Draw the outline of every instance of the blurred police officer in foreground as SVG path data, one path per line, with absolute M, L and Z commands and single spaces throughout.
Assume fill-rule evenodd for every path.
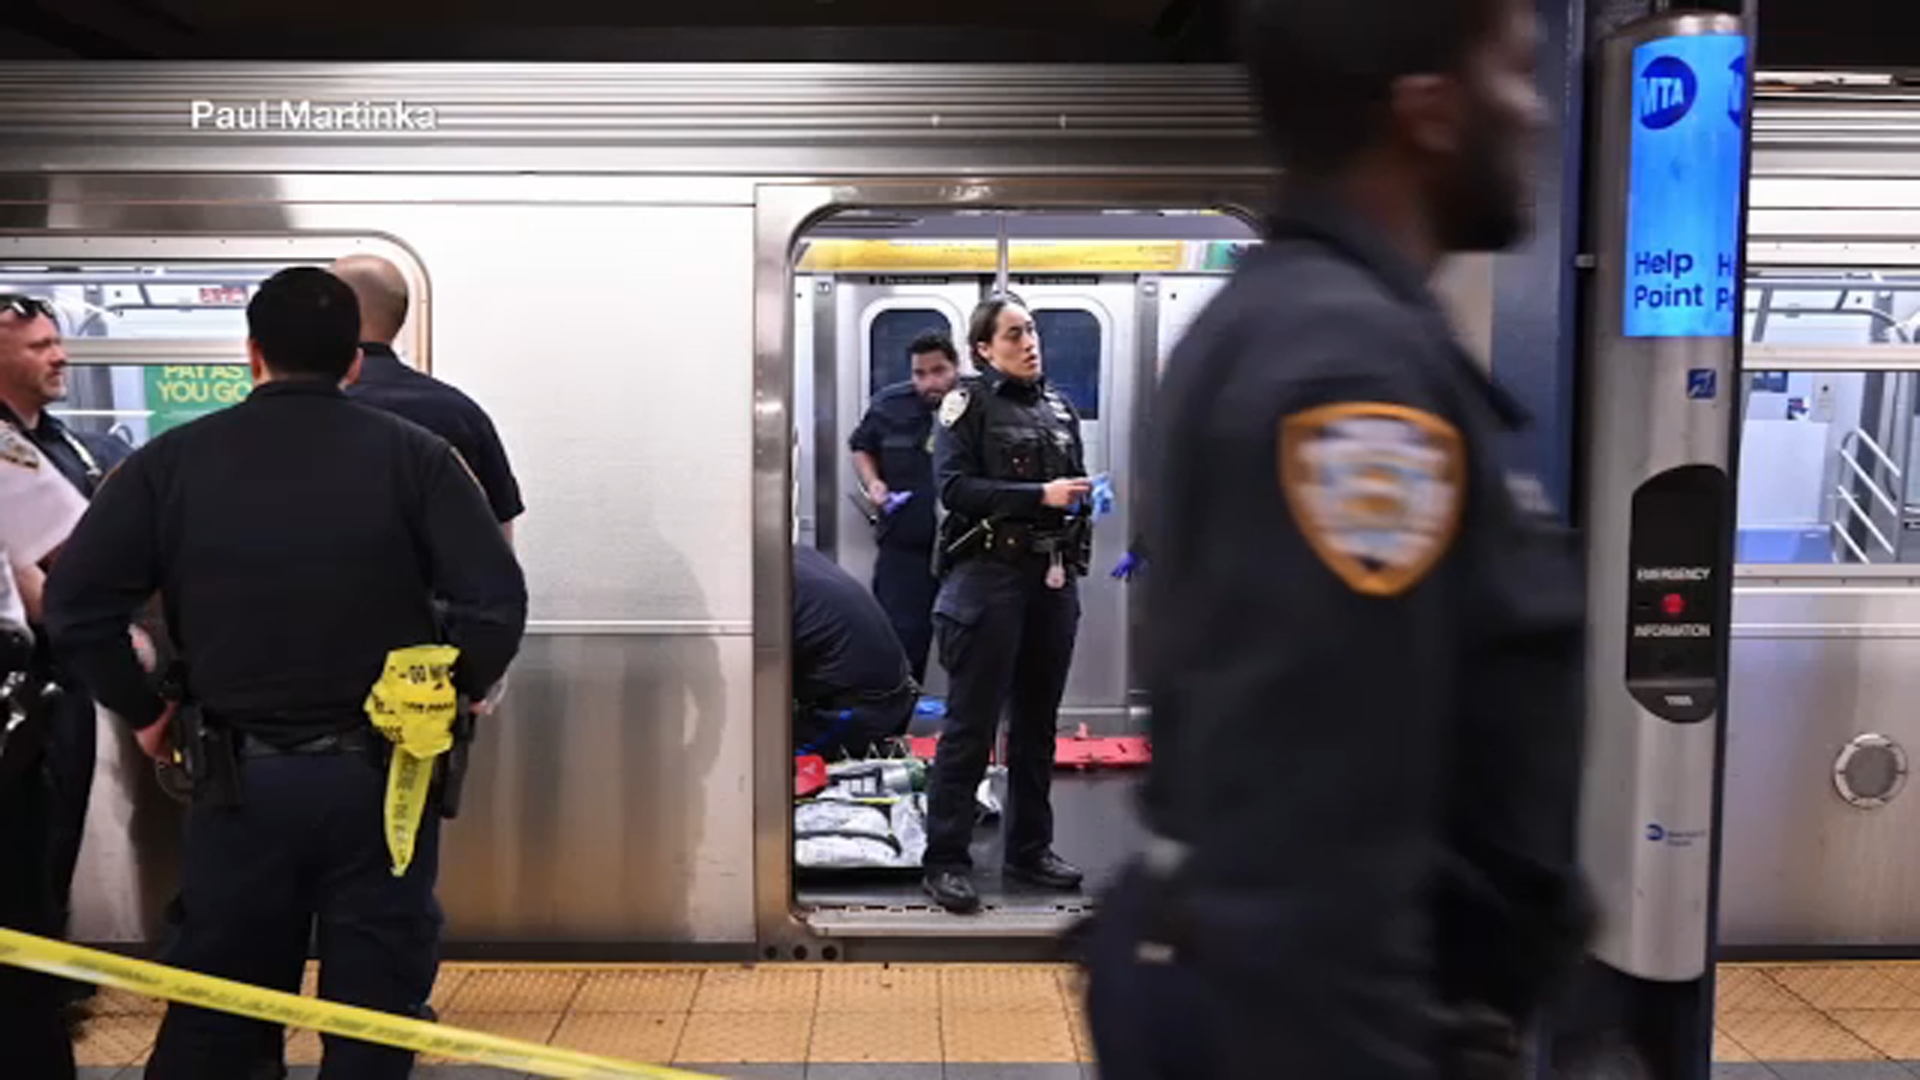
M 58 936 L 61 931 L 51 872 L 49 802 L 51 790 L 45 781 L 40 744 L 47 715 L 58 699 L 58 690 L 35 662 L 36 650 L 17 576 L 4 544 L 0 544 L 0 859 L 0 926 L 43 936 Z M 7 1074 L 42 1080 L 71 1080 L 76 1074 L 72 1045 L 60 1014 L 61 991 L 57 980 L 24 969 L 0 966 L 0 1052 L 7 1062 Z
M 932 456 L 934 411 L 957 382 L 958 354 L 948 335 L 934 332 L 918 336 L 907 348 L 911 378 L 880 389 L 849 440 L 852 460 L 866 499 L 874 509 L 877 548 L 871 590 L 887 613 L 908 657 L 915 682 L 924 683 L 932 633 L 932 609 L 939 583 L 933 572 L 932 557 L 936 528 L 936 498 Z
M 1054 889 L 1077 889 L 1082 873 L 1053 852 L 1050 798 L 1058 709 L 1069 673 L 1080 610 L 1076 581 L 1086 574 L 1091 551 L 1090 510 L 1078 415 L 1072 404 L 1044 378 L 1040 342 L 1031 313 L 1017 297 L 1002 294 L 986 300 L 973 312 L 967 339 L 984 374 L 966 379 L 941 403 L 935 442 L 935 473 L 946 509 L 937 555 L 947 568 L 933 611 L 941 661 L 950 676 L 948 713 L 931 775 L 925 888 L 935 901 L 956 914 L 978 910 L 979 898 L 968 873 L 976 799 L 1003 708 L 1008 711 L 1008 810 L 1004 871 L 1008 877 Z
M 441 915 L 433 895 L 438 854 L 438 817 L 428 813 L 407 872 L 395 877 L 382 829 L 388 745 L 370 724 L 364 705 L 392 650 L 443 640 L 461 650 L 452 681 L 461 695 L 475 699 L 506 670 L 523 633 L 526 601 L 522 573 L 477 484 L 449 444 L 410 422 L 348 401 L 339 388 L 358 361 L 359 314 L 353 292 L 324 270 L 297 267 L 270 277 L 248 305 L 249 351 L 257 388 L 244 403 L 170 431 L 136 452 L 103 488 L 70 540 L 48 582 L 48 623 L 59 648 L 108 707 L 134 725 L 143 750 L 161 760 L 178 710 L 143 677 L 124 630 L 131 612 L 158 589 L 185 666 L 185 695 L 199 707 L 199 738 L 179 738 L 195 776 L 182 870 L 181 922 L 163 960 L 186 969 L 296 992 L 316 922 L 323 997 L 398 1014 L 421 1015 L 434 980 Z M 146 1075 L 164 1080 L 248 1076 L 249 1060 L 275 1032 L 252 1021 L 174 1005 L 162 1028 Z M 328 1037 L 323 1077 L 403 1078 L 412 1067 L 409 1053 Z M 445 605 L 445 626 L 436 626 L 436 599 Z
M 1168 366 L 1153 451 L 1151 685 L 1155 758 L 1146 802 L 1155 840 L 1111 896 L 1093 933 L 1089 1010 L 1103 1076 L 1359 1079 L 1514 1076 L 1518 1030 L 1582 951 L 1585 909 L 1573 851 L 1579 768 L 1583 605 L 1575 540 L 1556 523 L 1509 437 L 1526 418 L 1462 351 L 1425 282 L 1445 254 L 1503 249 L 1524 235 L 1531 142 L 1542 112 L 1532 81 L 1536 36 L 1530 0 L 1251 0 L 1241 35 L 1287 184 L 1268 239 L 1195 325 Z

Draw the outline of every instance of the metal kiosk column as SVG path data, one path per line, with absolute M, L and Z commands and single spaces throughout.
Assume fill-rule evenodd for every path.
M 1705 1080 L 1710 1067 L 1719 762 L 1722 741 L 1733 522 L 1731 469 L 1738 422 L 1748 44 L 1740 18 L 1722 13 L 1666 13 L 1629 26 L 1603 43 L 1598 74 L 1590 236 L 1596 260 L 1589 287 L 1583 368 L 1588 447 L 1585 491 L 1590 619 L 1586 772 L 1580 852 L 1599 906 L 1601 925 L 1593 947 L 1595 987 L 1610 1002 L 1616 1038 L 1631 1046 L 1648 1077 Z

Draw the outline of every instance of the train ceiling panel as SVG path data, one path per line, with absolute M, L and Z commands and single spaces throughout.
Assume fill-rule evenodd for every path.
M 0 58 L 46 58 L 658 61 L 664 60 L 1084 62 L 1217 61 L 1228 59 L 1227 0 L 795 0 L 702 0 L 698 3 L 639 3 L 621 0 L 335 0 L 322 4 L 261 4 L 253 0 L 13 0 L 0 18 Z M 1920 36 L 1920 5 L 1877 0 L 1766 0 L 1762 6 L 1761 63 L 1772 68 L 1900 69 L 1916 67 L 1912 43 Z M 1701 6 L 1721 7 L 1731 0 L 1702 0 Z

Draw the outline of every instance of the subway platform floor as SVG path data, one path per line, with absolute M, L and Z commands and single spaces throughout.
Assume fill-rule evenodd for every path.
M 1077 970 L 1069 966 L 1036 964 L 637 965 L 446 964 L 432 1002 L 446 1024 L 587 1052 L 743 1080 L 1090 1080 L 1098 1075 L 1084 1023 Z M 1719 974 L 1714 1080 L 1907 1080 L 1920 1077 L 1920 963 L 1722 965 Z M 133 1080 L 139 1076 L 160 1021 L 162 1004 L 109 990 L 98 995 L 77 1047 L 83 1080 Z M 514 1074 L 424 1058 L 413 1074 L 421 1080 L 497 1080 Z M 309 1032 L 289 1036 L 287 1057 L 293 1080 L 313 1080 L 320 1042 Z

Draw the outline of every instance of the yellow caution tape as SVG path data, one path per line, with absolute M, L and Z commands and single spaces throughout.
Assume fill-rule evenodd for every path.
M 375 727 L 395 745 L 389 771 L 384 814 L 386 837 L 395 877 L 403 876 L 410 865 L 431 784 L 433 759 L 453 747 L 453 725 L 457 714 L 457 695 L 451 681 L 451 669 L 460 652 L 455 646 L 429 645 L 391 650 L 381 678 L 371 689 L 364 708 Z
M 704 1074 L 616 1060 L 417 1020 L 216 978 L 0 928 L 0 963 L 233 1015 L 540 1076 L 586 1080 L 713 1080 Z

